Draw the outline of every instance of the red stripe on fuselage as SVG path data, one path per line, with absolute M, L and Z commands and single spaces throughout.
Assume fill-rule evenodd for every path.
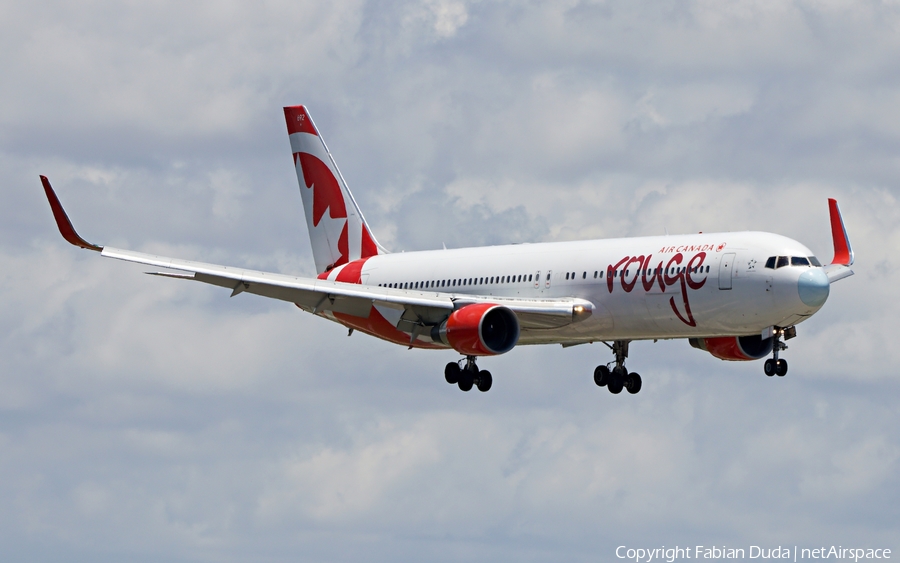
M 362 259 L 356 260 L 345 265 L 338 273 L 335 281 L 347 283 L 361 284 L 361 271 L 368 258 L 364 258 Z

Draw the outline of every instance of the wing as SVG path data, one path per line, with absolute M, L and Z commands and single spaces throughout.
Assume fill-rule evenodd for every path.
M 102 256 L 171 270 L 164 272 L 147 272 L 152 275 L 197 281 L 229 289 L 232 297 L 244 292 L 294 303 L 299 307 L 314 314 L 331 312 L 367 318 L 374 306 L 381 306 L 398 311 L 391 323 L 401 331 L 412 334 L 416 332 L 416 326 L 439 324 L 454 310 L 471 303 L 493 303 L 507 307 L 515 312 L 523 329 L 537 329 L 556 328 L 586 319 L 594 309 L 589 301 L 576 298 L 550 299 L 523 299 L 398 289 L 347 283 L 258 271 L 178 259 L 91 244 L 77 234 L 46 177 L 41 176 L 42 183 L 60 232 L 67 241 L 79 247 L 99 252 Z

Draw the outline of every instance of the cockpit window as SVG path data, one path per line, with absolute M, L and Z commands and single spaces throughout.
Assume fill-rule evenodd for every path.
M 766 262 L 765 267 L 771 269 L 777 269 L 788 266 L 812 266 L 821 267 L 821 264 L 815 256 L 805 257 L 774 256 L 770 256 Z

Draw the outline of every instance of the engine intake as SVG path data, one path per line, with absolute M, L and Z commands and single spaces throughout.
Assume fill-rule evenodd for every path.
M 478 303 L 464 306 L 456 310 L 442 323 L 432 329 L 431 337 L 436 342 L 444 344 L 465 355 L 481 356 L 502 354 L 511 350 L 517 343 L 520 332 L 518 319 L 514 312 L 506 307 L 489 303 Z
M 720 337 L 700 339 L 690 337 L 689 342 L 692 347 L 703 350 L 720 359 L 731 361 L 747 361 L 760 359 L 766 357 L 772 352 L 774 344 L 774 338 L 770 337 L 764 339 L 759 335 L 745 336 Z

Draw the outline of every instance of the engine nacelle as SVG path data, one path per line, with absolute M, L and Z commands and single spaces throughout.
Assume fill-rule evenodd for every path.
M 700 339 L 694 338 L 689 339 L 690 344 L 695 348 L 706 351 L 719 359 L 731 361 L 745 361 L 756 360 L 766 357 L 772 352 L 775 339 L 771 337 L 763 339 L 760 335 L 747 336 L 720 337 Z
M 513 311 L 506 307 L 489 303 L 478 303 L 464 306 L 456 310 L 442 323 L 432 329 L 432 339 L 436 342 L 442 343 L 465 355 L 482 356 L 503 354 L 512 349 L 517 343 L 520 332 L 518 319 Z

